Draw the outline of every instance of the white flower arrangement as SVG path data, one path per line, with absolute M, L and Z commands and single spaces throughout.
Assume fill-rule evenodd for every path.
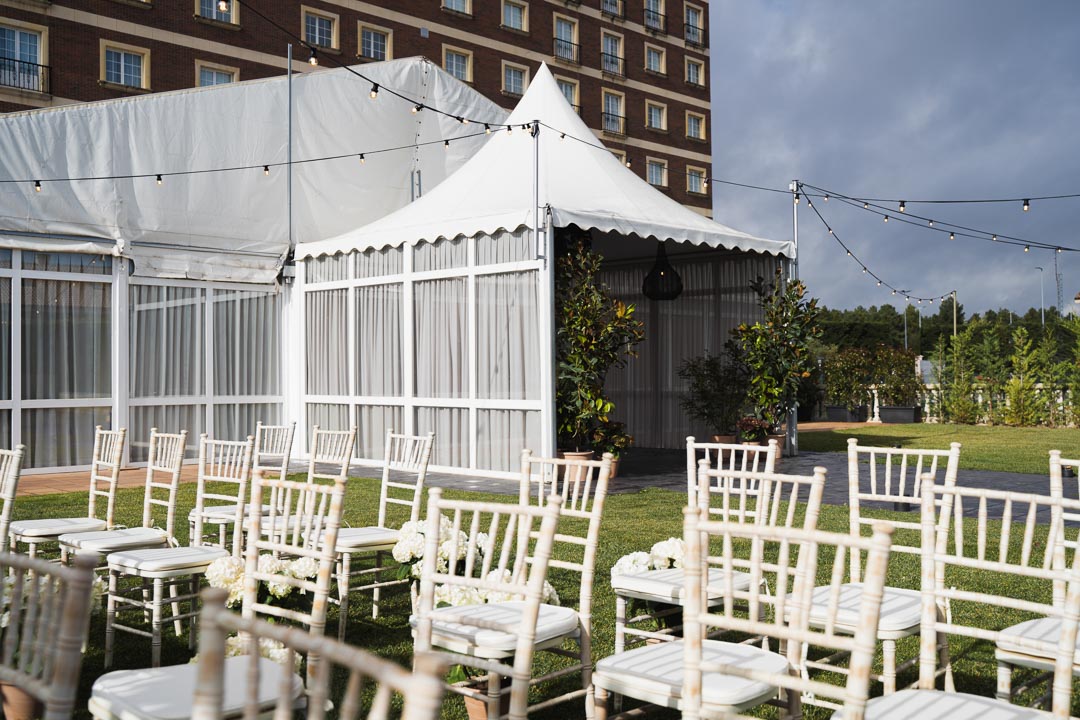
M 620 558 L 611 568 L 611 576 L 642 574 L 654 569 L 682 568 L 686 552 L 685 541 L 679 538 L 672 537 L 666 540 L 655 543 L 649 552 L 640 551 L 631 553 Z
M 273 661 L 281 665 L 286 665 L 290 654 L 288 650 L 281 642 L 267 638 L 259 638 L 258 646 L 260 656 Z M 225 657 L 236 657 L 248 655 L 249 640 L 236 634 L 226 637 L 225 646 Z M 298 653 L 293 653 L 293 672 L 299 672 L 302 664 L 302 656 Z M 190 660 L 190 664 L 197 664 L 200 656 L 196 655 Z
M 623 556 L 615 563 L 611 569 L 611 576 L 630 575 L 643 573 L 652 569 L 652 559 L 650 553 L 638 551 Z
M 244 590 L 244 579 L 246 563 L 243 559 L 231 556 L 217 559 L 207 567 L 205 575 L 210 586 L 227 590 L 229 594 L 227 605 L 234 608 L 241 600 Z M 303 557 L 291 561 L 268 554 L 264 554 L 259 557 L 258 568 L 260 572 L 285 575 L 298 579 L 312 579 L 318 574 L 319 562 L 313 558 Z M 266 587 L 272 597 L 281 599 L 290 595 L 295 588 L 290 584 L 278 582 L 269 582 Z

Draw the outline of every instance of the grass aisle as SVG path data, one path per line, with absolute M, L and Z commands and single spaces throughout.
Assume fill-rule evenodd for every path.
M 962 469 L 985 470 L 1045 475 L 1048 471 L 1048 452 L 1053 449 L 1060 450 L 1066 458 L 1080 457 L 1080 430 L 1067 428 L 1026 428 L 923 423 L 919 424 L 873 425 L 800 433 L 799 440 L 800 450 L 815 452 L 846 452 L 848 438 L 857 438 L 860 444 L 890 447 L 898 445 L 907 448 L 948 449 L 950 442 L 960 442 L 962 446 L 960 465 Z

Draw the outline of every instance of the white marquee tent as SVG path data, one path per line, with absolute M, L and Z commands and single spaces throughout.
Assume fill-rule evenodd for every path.
M 450 178 L 411 204 L 359 228 L 323 241 L 299 244 L 296 257 L 305 258 L 302 287 L 294 310 L 306 325 L 306 341 L 291 361 L 304 368 L 303 406 L 309 423 L 360 427 L 360 457 L 378 459 L 383 427 L 437 433 L 435 465 L 493 476 L 515 469 L 520 448 L 530 447 L 546 454 L 554 451 L 552 309 L 554 229 L 574 225 L 590 233 L 608 264 L 609 285 L 633 302 L 641 304 L 640 285 L 659 241 L 672 241 L 675 266 L 686 275 L 686 296 L 670 303 L 652 303 L 645 314 L 650 340 L 639 359 L 608 383 L 640 445 L 662 446 L 673 442 L 656 427 L 660 410 L 676 417 L 677 389 L 652 382 L 675 375 L 676 351 L 691 354 L 713 349 L 730 326 L 754 313 L 748 280 L 770 273 L 780 256 L 792 257 L 792 244 L 756 238 L 702 217 L 644 182 L 606 150 L 566 102 L 545 65 L 507 121 L 513 132 L 500 131 Z M 662 431 L 686 434 L 684 417 Z

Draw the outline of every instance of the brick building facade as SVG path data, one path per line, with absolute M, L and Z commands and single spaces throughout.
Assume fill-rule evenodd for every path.
M 294 68 L 299 71 L 318 71 L 307 62 L 309 51 L 302 44 L 315 47 L 323 67 L 420 55 L 426 56 L 504 107 L 512 108 L 541 62 L 547 62 L 565 94 L 588 125 L 639 174 L 678 201 L 708 216 L 712 211 L 705 180 L 711 171 L 707 0 L 395 0 L 391 2 L 343 0 L 233 0 L 223 14 L 215 0 L 0 0 L 0 113 L 283 74 L 287 43 L 294 43 Z M 292 38 L 256 13 L 252 8 L 292 33 Z

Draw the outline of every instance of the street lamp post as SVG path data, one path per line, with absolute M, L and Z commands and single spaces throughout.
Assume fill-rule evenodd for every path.
M 1040 314 L 1042 327 L 1045 328 L 1045 314 L 1044 291 L 1044 268 L 1036 265 L 1036 269 L 1040 271 Z

